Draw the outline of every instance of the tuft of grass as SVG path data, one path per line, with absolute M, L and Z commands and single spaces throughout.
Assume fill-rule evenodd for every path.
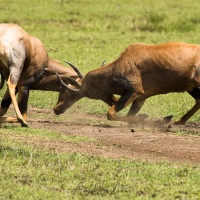
M 162 24 L 165 18 L 165 16 L 164 14 L 160 14 L 156 12 L 152 11 L 152 12 L 146 14 L 145 16 L 138 20 L 134 20 L 133 22 L 134 26 L 133 31 L 135 30 L 144 31 L 157 32 L 157 31 L 159 32 L 163 30 L 164 30 L 162 26 Z

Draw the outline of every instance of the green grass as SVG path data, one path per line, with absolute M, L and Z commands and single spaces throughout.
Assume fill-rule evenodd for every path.
M 69 141 L 73 142 L 88 141 L 96 141 L 93 139 L 88 137 L 72 135 L 71 136 L 67 136 L 59 132 L 55 131 L 43 130 L 44 129 L 29 128 L 28 131 L 27 138 L 30 137 L 30 140 L 32 136 L 39 138 L 46 138 L 61 141 Z M 11 125 L 7 124 L 3 124 L 2 126 L 1 124 L 1 129 L 0 134 L 1 132 L 1 137 L 7 137 L 15 135 L 19 135 L 23 136 L 25 135 L 25 131 L 23 127 L 18 127 Z M 3 133 L 2 131 L 3 129 Z
M 50 56 L 61 61 L 67 60 L 73 63 L 79 67 L 84 74 L 92 69 L 99 67 L 103 60 L 110 62 L 117 58 L 121 51 L 130 44 L 139 42 L 146 43 L 160 43 L 170 41 L 181 41 L 191 43 L 199 43 L 200 39 L 199 33 L 200 29 L 200 18 L 197 11 L 200 6 L 199 0 L 174 2 L 173 0 L 163 1 L 148 0 L 142 1 L 137 0 L 131 1 L 94 1 L 90 0 L 84 1 L 59 0 L 35 1 L 24 0 L 23 4 L 18 0 L 7 1 L 1 0 L 1 8 L 5 11 L 0 13 L 1 22 L 12 22 L 20 24 L 27 32 L 40 38 L 45 45 Z M 151 116 L 164 116 L 169 113 L 174 115 L 177 118 L 184 114 L 192 105 L 193 99 L 186 94 L 179 93 L 178 95 L 171 94 L 166 97 L 162 96 L 148 99 L 142 112 L 147 112 Z M 57 98 L 57 93 L 49 92 L 45 93 L 36 91 L 32 91 L 30 95 L 30 105 L 52 109 L 56 102 Z M 70 110 L 76 110 L 78 105 L 83 112 L 91 114 L 104 114 L 108 108 L 104 103 L 98 101 L 83 99 L 73 106 Z M 200 120 L 197 113 L 191 120 L 195 121 Z M 152 105 L 156 106 L 157 109 L 151 109 Z M 177 105 L 177 101 L 182 103 Z M 89 101 L 90 103 L 84 106 Z
M 142 1 L 137 0 L 131 1 L 94 1 L 90 0 L 84 1 L 63 1 L 59 0 L 35 1 L 24 0 L 23 4 L 18 0 L 8 2 L 1 0 L 1 8 L 5 11 L 0 13 L 1 22 L 14 22 L 20 24 L 27 32 L 40 38 L 45 45 L 50 56 L 61 61 L 64 65 L 64 60 L 68 60 L 76 65 L 85 73 L 92 69 L 98 68 L 104 59 L 109 63 L 118 57 L 121 51 L 130 44 L 139 42 L 146 43 L 159 43 L 171 41 L 181 41 L 191 43 L 199 43 L 200 39 L 199 33 L 200 29 L 200 18 L 197 11 L 200 7 L 199 0 L 175 2 L 171 0 L 165 1 L 152 1 L 148 0 Z M 193 99 L 186 94 L 179 93 L 178 95 L 171 94 L 165 97 L 165 95 L 148 99 L 145 104 L 142 112 L 148 113 L 151 116 L 155 116 L 159 117 L 168 114 L 172 114 L 177 118 L 184 114 L 194 103 Z M 57 93 L 45 92 L 32 91 L 30 95 L 30 105 L 52 109 L 57 100 Z M 70 110 L 75 111 L 79 107 L 84 112 L 91 114 L 105 114 L 108 108 L 107 105 L 99 101 L 84 99 L 73 106 Z M 198 113 L 190 120 L 195 121 L 199 120 Z M 182 103 L 177 105 L 177 101 Z M 84 106 L 89 101 L 90 103 Z M 126 110 L 121 112 L 128 112 Z M 156 109 L 151 108 L 156 107 Z
M 200 194 L 199 183 L 200 185 L 200 169 L 193 166 L 181 165 L 175 165 L 164 163 L 151 163 L 123 160 L 119 160 L 115 161 L 110 159 L 83 156 L 78 154 L 62 154 L 52 153 L 40 150 L 34 149 L 22 143 L 11 140 L 8 138 L 3 138 L 0 144 L 0 196 L 1 199 L 198 199 Z
M 200 6 L 199 0 L 182 0 L 178 1 L 168 0 L 122 0 L 100 0 L 41 0 L 37 1 L 29 0 L 0 0 L 0 23 L 10 22 L 19 24 L 30 34 L 37 36 L 44 44 L 50 56 L 62 62 L 66 60 L 78 65 L 83 74 L 100 66 L 103 60 L 111 63 L 129 45 L 133 43 L 159 43 L 171 41 L 178 41 L 192 43 L 200 43 L 200 18 L 199 14 Z M 28 145 L 24 141 L 15 140 L 16 136 L 26 137 L 30 139 L 34 137 L 41 139 L 46 138 L 57 141 L 82 142 L 86 141 L 95 142 L 90 138 L 71 136 L 66 136 L 61 133 L 37 129 L 25 129 L 7 125 L 0 128 L 0 199 L 131 199 L 199 199 L 200 172 L 198 167 L 185 165 L 179 165 L 164 163 L 151 163 L 122 160 L 115 160 L 84 156 L 79 154 L 64 154 L 47 151 Z M 159 95 L 148 99 L 140 113 L 146 113 L 151 116 L 159 117 L 173 114 L 175 118 L 182 116 L 195 102 L 187 93 L 175 94 Z M 77 111 L 92 114 L 106 114 L 108 106 L 100 101 L 82 99 L 66 112 L 73 113 Z M 52 109 L 56 102 L 58 94 L 53 92 L 30 91 L 29 105 L 36 107 Z M 199 112 L 192 117 L 190 121 L 200 121 Z M 4 93 L 5 87 L 0 93 L 1 98 Z M 125 108 L 122 113 L 128 112 Z

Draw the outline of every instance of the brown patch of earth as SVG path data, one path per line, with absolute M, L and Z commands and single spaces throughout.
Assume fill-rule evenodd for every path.
M 28 120 L 30 127 L 60 132 L 61 134 L 68 135 L 86 136 L 95 139 L 94 141 L 82 142 L 72 142 L 34 137 L 25 141 L 28 143 L 36 147 L 63 153 L 75 152 L 92 156 L 109 157 L 115 159 L 122 159 L 120 158 L 139 160 L 153 162 L 166 161 L 170 162 L 195 164 L 200 165 L 200 122 L 194 122 L 196 123 L 189 122 L 185 125 L 176 126 L 172 125 L 168 125 L 156 127 L 138 125 L 129 125 L 125 123 L 117 122 L 111 122 L 106 119 L 106 116 L 98 116 L 83 114 L 69 114 L 66 112 L 61 118 L 54 115 L 53 111 L 42 109 L 30 108 L 29 111 L 30 116 Z M 43 115 L 45 114 L 45 119 L 39 118 Z M 177 132 L 186 134 L 176 134 L 179 133 Z

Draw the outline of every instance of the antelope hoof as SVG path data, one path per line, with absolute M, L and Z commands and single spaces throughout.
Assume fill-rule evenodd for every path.
M 184 123 L 181 119 L 176 121 L 172 124 L 175 125 L 184 125 L 185 123 L 185 121 Z
M 23 119 L 19 119 L 20 123 L 21 123 L 21 127 L 29 127 L 27 122 Z
M 174 115 L 169 115 L 171 116 L 167 116 L 162 119 L 163 120 L 158 120 L 156 121 L 156 125 L 159 126 L 167 124 L 170 122 L 173 116 Z
M 169 123 L 173 117 L 173 115 L 169 115 L 171 116 L 167 116 L 163 118 L 162 122 L 165 124 Z
M 107 119 L 111 121 L 113 121 L 115 117 L 109 113 L 107 113 Z

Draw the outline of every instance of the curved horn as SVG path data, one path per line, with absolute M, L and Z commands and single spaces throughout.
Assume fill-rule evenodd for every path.
M 0 72 L 1 76 L 0 89 L 2 89 L 4 85 L 5 81 L 5 78 L 2 72 Z
M 66 76 L 62 77 L 65 78 L 71 83 L 71 84 L 79 89 L 81 88 L 81 85 L 74 79 L 70 77 Z M 58 73 L 57 76 L 59 76 Z M 63 79 L 62 81 L 64 82 Z M 60 76 L 60 78 L 61 78 L 61 77 Z
M 79 69 L 70 63 L 66 61 L 63 61 L 66 63 L 70 65 L 78 75 L 80 79 L 81 78 L 82 80 L 83 76 L 82 74 L 79 70 Z
M 72 92 L 79 92 L 79 89 L 71 88 L 66 84 L 64 82 L 59 75 L 55 72 L 55 73 L 63 86 L 69 91 Z M 80 89 L 80 85 L 73 79 L 69 77 L 64 77 L 66 78 L 76 86 L 78 86 Z

